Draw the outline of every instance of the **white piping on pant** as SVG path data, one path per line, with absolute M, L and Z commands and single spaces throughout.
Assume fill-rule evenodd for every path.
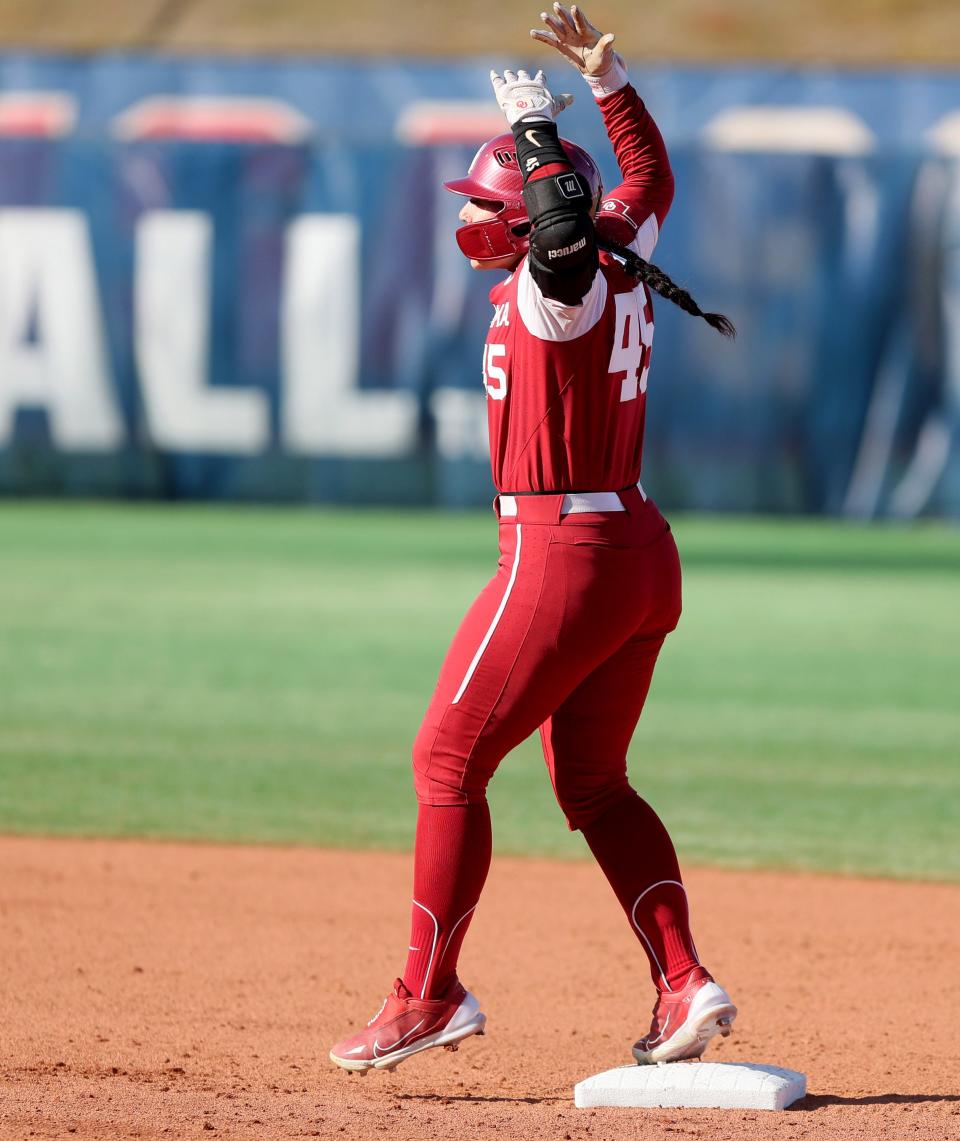
M 652 884 L 640 894 L 635 902 L 631 911 L 631 922 L 647 946 L 649 953 L 659 972 L 664 985 L 667 990 L 672 992 L 672 988 L 669 984 L 668 980 L 648 938 L 636 920 L 636 909 L 646 894 L 658 886 L 669 885 L 678 886 L 686 897 L 685 887 L 680 881 L 664 880 Z
M 449 934 L 445 940 L 444 947 L 437 964 L 438 972 L 444 957 L 449 948 L 456 930 L 475 910 L 478 904 L 474 904 L 454 925 Z
M 439 925 L 438 921 L 432 912 L 427 908 L 414 899 L 413 904 L 428 914 L 432 920 L 434 925 L 434 933 L 430 957 L 424 977 L 424 981 L 420 997 L 422 1000 L 424 998 L 437 945 L 439 930 Z
M 516 550 L 510 577 L 503 597 L 491 623 L 472 660 L 469 667 L 451 704 L 458 704 L 481 659 L 495 631 L 505 609 L 516 579 L 520 559 L 522 535 L 522 526 L 518 523 L 516 527 Z

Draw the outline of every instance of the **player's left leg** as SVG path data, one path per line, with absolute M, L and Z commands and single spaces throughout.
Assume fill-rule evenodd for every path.
M 557 630 L 562 626 L 565 592 L 552 587 L 562 570 L 563 553 L 552 550 L 553 525 L 537 522 L 524 529 L 515 521 L 500 524 L 501 558 L 497 573 L 471 606 L 448 649 L 432 699 L 414 743 L 413 762 L 419 808 L 414 859 L 414 893 L 407 963 L 382 1008 L 366 1028 L 334 1045 L 331 1060 L 348 1070 L 388 1069 L 420 1050 L 456 1043 L 483 1028 L 483 1016 L 473 996 L 466 992 L 457 975 L 459 951 L 477 905 L 490 862 L 491 840 L 486 788 L 504 755 L 533 732 L 589 669 L 619 644 L 618 629 L 624 608 L 608 618 L 606 636 L 591 660 L 581 639 L 566 655 L 556 653 Z M 596 637 L 598 621 L 589 623 Z

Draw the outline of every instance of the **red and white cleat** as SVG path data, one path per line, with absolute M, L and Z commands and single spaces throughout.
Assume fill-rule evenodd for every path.
M 363 1073 L 372 1068 L 392 1070 L 401 1062 L 421 1051 L 434 1047 L 456 1049 L 459 1042 L 473 1034 L 483 1034 L 486 1019 L 476 999 L 456 979 L 441 998 L 429 1000 L 415 998 L 398 978 L 393 990 L 365 1029 L 336 1044 L 330 1052 L 330 1060 L 347 1071 Z
M 704 968 L 698 967 L 691 971 L 682 989 L 660 992 L 654 1008 L 650 1032 L 633 1045 L 633 1055 L 639 1064 L 670 1062 L 701 1057 L 713 1036 L 728 1036 L 737 1013 L 728 993 L 716 983 Z

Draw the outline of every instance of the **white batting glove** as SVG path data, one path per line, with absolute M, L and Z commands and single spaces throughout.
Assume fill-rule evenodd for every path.
M 554 2 L 552 13 L 542 11 L 541 18 L 548 30 L 531 29 L 531 37 L 554 48 L 580 70 L 597 99 L 624 87 L 628 81 L 625 64 L 613 47 L 615 36 L 611 33 L 602 34 L 590 21 L 577 5 L 572 5 L 569 12 L 558 2 Z
M 554 121 L 558 114 L 573 102 L 573 96 L 569 94 L 553 96 L 547 88 L 544 74 L 541 69 L 532 79 L 525 70 L 513 71 L 505 69 L 502 77 L 495 71 L 491 71 L 490 76 L 497 101 L 511 127 L 520 119 Z

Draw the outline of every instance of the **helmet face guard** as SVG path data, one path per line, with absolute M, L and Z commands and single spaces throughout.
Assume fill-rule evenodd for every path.
M 521 256 L 529 246 L 529 225 L 524 218 L 521 225 L 511 225 L 502 219 L 499 214 L 495 218 L 479 222 L 466 224 L 457 229 L 455 236 L 460 250 L 468 259 L 480 262 L 498 260 L 512 255 Z M 516 232 L 520 230 L 524 231 L 522 235 Z
M 500 206 L 494 218 L 463 225 L 456 232 L 457 245 L 466 257 L 481 264 L 513 256 L 518 261 L 529 249 L 530 224 L 522 195 L 523 177 L 517 162 L 515 143 L 512 134 L 503 134 L 490 140 L 480 148 L 472 161 L 465 177 L 445 182 L 444 186 L 453 193 Z M 587 183 L 595 206 L 599 206 L 602 184 L 599 169 L 586 151 L 567 140 L 561 140 L 568 157 L 577 172 Z

